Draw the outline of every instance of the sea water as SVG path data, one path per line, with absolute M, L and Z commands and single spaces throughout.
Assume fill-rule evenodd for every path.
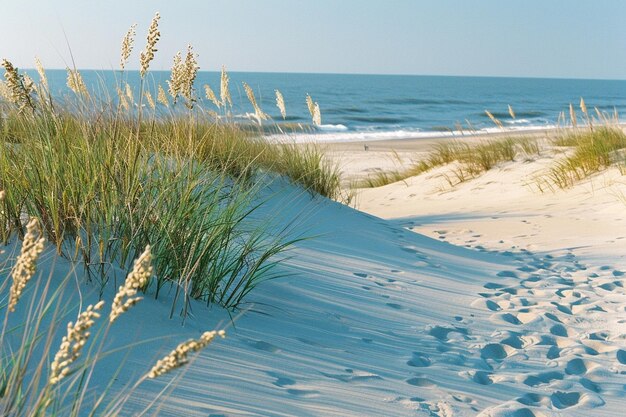
M 578 121 L 583 117 L 579 108 L 580 98 L 584 98 L 589 110 L 595 113 L 594 107 L 608 114 L 626 115 L 626 80 L 543 79 L 535 78 L 425 76 L 230 72 L 230 87 L 234 105 L 229 111 L 229 117 L 236 119 L 253 119 L 254 110 L 248 101 L 242 85 L 244 81 L 251 86 L 261 107 L 273 120 L 264 124 L 277 125 L 303 126 L 302 132 L 287 135 L 290 139 L 298 141 L 341 141 L 395 139 L 444 136 L 500 130 L 486 114 L 487 109 L 503 124 L 504 129 L 519 130 L 553 127 L 557 124 L 559 113 L 564 111 L 568 117 L 570 102 L 578 113 Z M 130 84 L 138 102 L 139 72 L 100 71 L 80 70 L 88 89 L 116 97 L 116 86 L 122 78 Z M 195 84 L 201 106 L 215 111 L 219 110 L 204 97 L 204 85 L 209 84 L 219 97 L 220 76 L 219 72 L 199 72 Z M 66 73 L 61 70 L 51 70 L 47 72 L 53 96 L 64 96 L 70 94 L 65 85 Z M 156 99 L 156 89 L 159 84 L 167 91 L 168 71 L 151 71 L 146 79 L 145 86 Z M 308 93 L 321 106 L 322 126 L 313 126 L 305 99 Z M 285 100 L 287 117 L 284 121 L 275 103 L 275 89 L 280 90 Z M 515 118 L 511 117 L 508 110 L 509 105 L 514 109 Z M 35 79 L 39 79 L 34 71 L 27 71 Z M 271 139 L 282 136 L 267 134 Z

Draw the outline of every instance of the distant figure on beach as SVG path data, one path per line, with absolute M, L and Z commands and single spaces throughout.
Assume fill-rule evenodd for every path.
M 364 144 L 364 150 L 367 151 L 369 150 L 369 146 L 366 144 Z

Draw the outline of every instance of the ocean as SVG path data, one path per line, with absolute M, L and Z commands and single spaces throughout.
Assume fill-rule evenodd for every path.
M 518 130 L 554 127 L 562 110 L 569 115 L 569 103 L 573 104 L 582 118 L 578 105 L 582 96 L 591 112 L 596 107 L 602 112 L 626 114 L 626 80 L 600 80 L 436 76 L 320 74 L 231 72 L 229 76 L 234 105 L 232 112 L 234 118 L 249 118 L 253 112 L 242 86 L 244 80 L 254 89 L 259 105 L 278 123 L 300 124 L 306 129 L 289 137 L 297 141 L 345 141 L 397 139 L 456 135 L 460 126 L 465 131 L 486 132 L 499 130 L 484 112 L 488 110 L 501 121 L 505 129 Z M 116 81 L 121 76 L 118 71 L 81 70 L 88 88 L 114 96 Z M 204 96 L 203 84 L 208 84 L 219 94 L 220 76 L 219 72 L 199 72 L 196 81 L 197 95 L 203 98 L 203 106 L 216 110 Z M 54 96 L 70 94 L 65 85 L 66 73 L 62 70 L 48 70 L 48 78 Z M 307 92 L 320 106 L 323 126 L 313 127 L 305 99 Z M 147 78 L 147 87 L 156 98 L 156 85 L 161 84 L 165 89 L 169 71 L 152 71 Z M 275 104 L 274 89 L 280 90 L 285 98 L 287 118 L 284 122 Z M 137 95 L 139 88 L 139 75 L 137 71 L 128 71 L 125 76 Z M 508 105 L 513 107 L 516 118 L 509 116 Z M 35 71 L 26 71 L 37 81 Z M 267 135 L 275 139 L 281 135 Z

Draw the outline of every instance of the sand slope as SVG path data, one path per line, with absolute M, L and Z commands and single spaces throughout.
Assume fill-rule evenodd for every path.
M 571 251 L 557 254 L 527 251 L 503 252 L 464 248 L 406 230 L 406 220 L 384 220 L 320 198 L 313 198 L 289 187 L 274 186 L 275 194 L 265 210 L 285 222 L 298 221 L 298 230 L 317 237 L 299 243 L 283 267 L 289 277 L 265 283 L 249 296 L 250 307 L 228 331 L 228 338 L 208 347 L 185 373 L 157 414 L 165 416 L 430 416 L 622 416 L 625 403 L 626 370 L 624 273 L 609 263 L 592 264 L 581 260 Z M 111 338 L 116 343 L 167 335 L 166 340 L 133 349 L 113 387 L 122 392 L 133 377 L 146 371 L 157 356 L 155 345 L 164 353 L 185 337 L 195 337 L 228 317 L 223 311 L 194 303 L 193 315 L 182 329 L 179 320 L 168 320 L 168 301 L 145 299 L 123 318 Z M 167 386 L 168 378 L 143 383 L 127 406 L 128 415 L 149 403 L 152 395 Z M 96 377 L 106 381 L 108 366 Z M 107 360 L 113 365 L 119 356 Z

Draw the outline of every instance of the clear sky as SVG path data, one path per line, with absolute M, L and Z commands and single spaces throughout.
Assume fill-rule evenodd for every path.
M 173 54 L 191 42 L 199 55 L 199 63 L 203 70 L 218 70 L 223 63 L 231 71 L 258 71 L 507 76 L 626 79 L 626 0 L 243 0 L 36 0 L 18 1 L 0 0 L 0 57 L 6 57 L 19 67 L 33 67 L 33 56 L 39 56 L 46 68 L 64 68 L 70 60 L 68 42 L 78 68 L 105 69 L 118 68 L 120 39 L 132 23 L 139 23 L 135 54 L 130 67 L 138 68 L 138 51 L 143 48 L 148 25 L 155 11 L 160 11 L 162 37 L 153 69 L 169 69 Z

